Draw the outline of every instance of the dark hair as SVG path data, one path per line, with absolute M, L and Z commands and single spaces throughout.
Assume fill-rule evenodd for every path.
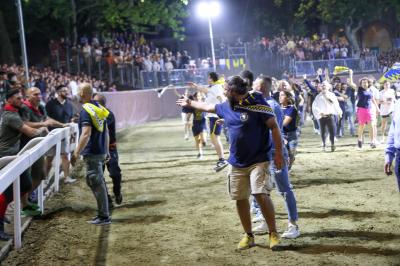
M 12 90 L 8 90 L 6 94 L 6 100 L 7 100 L 12 97 L 16 94 L 20 93 L 20 90 L 18 89 L 10 89 Z
M 249 70 L 244 70 L 240 72 L 240 76 L 247 82 L 249 87 L 252 87 L 254 79 L 254 77 L 253 73 Z
M 16 73 L 11 72 L 10 71 L 7 75 L 8 80 L 11 80 L 15 75 L 16 77 Z
M 66 87 L 65 85 L 60 85 L 56 87 L 56 91 L 58 91 Z
M 209 72 L 208 75 L 208 77 L 214 81 L 214 82 L 218 81 L 219 77 L 217 73 L 215 72 Z
M 228 90 L 233 91 L 238 94 L 241 95 L 243 95 L 247 93 L 248 89 L 248 84 L 242 77 L 238 76 L 232 76 L 227 79 Z
M 268 92 L 272 91 L 271 90 L 272 84 L 272 78 L 268 76 L 266 76 L 262 74 L 258 76 L 259 77 L 257 78 L 262 80 L 262 85 L 263 83 L 265 87 Z
M 293 105 L 295 104 L 295 100 L 291 92 L 287 91 L 283 91 L 285 90 L 281 91 L 280 94 L 282 91 L 285 95 L 287 99 L 289 105 Z
M 97 93 L 96 92 L 93 96 L 93 98 L 96 96 L 100 97 L 99 98 L 98 103 L 103 106 L 105 107 L 106 105 L 106 98 L 103 94 Z

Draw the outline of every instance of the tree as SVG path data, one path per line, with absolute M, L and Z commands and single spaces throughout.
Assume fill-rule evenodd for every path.
M 396 1 L 388 0 L 366 1 L 357 0 L 353 1 L 343 0 L 322 0 L 318 1 L 310 0 L 306 0 L 301 3 L 296 16 L 307 18 L 310 9 L 316 8 L 318 17 L 324 22 L 340 27 L 344 27 L 345 34 L 353 49 L 353 52 L 357 57 L 360 53 L 360 48 L 359 41 L 357 37 L 358 32 L 362 27 L 367 25 L 372 22 L 382 18 L 386 14 L 394 7 L 397 8 L 400 16 L 400 4 Z
M 44 21 L 52 20 L 52 26 L 57 25 L 59 29 L 63 29 L 65 35 L 72 33 L 72 39 L 75 44 L 79 31 L 97 31 L 122 30 L 129 30 L 135 32 L 147 32 L 150 27 L 159 26 L 171 29 L 175 37 L 181 37 L 184 31 L 184 27 L 182 27 L 182 20 L 187 14 L 185 8 L 187 4 L 188 0 L 83 0 L 25 0 L 25 5 L 26 15 L 33 23 L 27 27 L 32 26 L 31 31 L 47 31 L 46 35 L 56 32 L 49 29 L 50 25 L 42 25 Z M 41 28 L 36 27 L 40 24 Z

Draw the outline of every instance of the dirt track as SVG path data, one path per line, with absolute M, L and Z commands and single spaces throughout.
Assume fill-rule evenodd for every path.
M 400 265 L 400 196 L 397 191 L 394 177 L 387 178 L 382 174 L 383 156 L 383 146 L 373 150 L 366 148 L 359 152 L 355 147 L 355 138 L 339 139 L 336 153 L 320 152 L 320 137 L 312 134 L 310 126 L 304 130 L 299 151 L 291 177 L 298 203 L 302 236 L 295 240 L 283 240 L 281 251 L 271 252 L 265 245 L 266 236 L 257 237 L 256 242 L 260 245 L 245 251 L 234 251 L 242 232 L 233 202 L 227 197 L 225 172 L 215 174 L 212 170 L 216 157 L 212 149 L 208 147 L 206 160 L 198 161 L 191 141 L 184 141 L 178 119 L 152 123 L 122 132 L 119 143 L 120 160 L 123 171 L 123 182 L 124 203 L 113 210 L 113 225 L 104 227 L 89 226 L 85 221 L 95 214 L 94 198 L 82 178 L 77 185 L 63 186 L 62 193 L 55 196 L 47 205 L 46 216 L 33 222 L 23 238 L 23 248 L 18 252 L 12 251 L 2 265 L 205 265 Z M 284 231 L 287 221 L 282 198 L 273 192 L 279 231 Z

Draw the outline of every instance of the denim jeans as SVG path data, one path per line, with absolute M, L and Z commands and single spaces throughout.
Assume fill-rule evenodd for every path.
M 344 115 L 345 116 L 345 120 L 347 120 L 350 133 L 351 136 L 355 135 L 355 129 L 354 120 L 355 114 L 353 110 L 349 110 L 348 112 L 347 109 Z M 343 125 L 344 127 L 344 122 Z
M 84 160 L 86 164 L 86 180 L 87 184 L 91 189 L 96 199 L 98 210 L 98 215 L 104 217 L 109 217 L 109 210 L 107 194 L 106 185 L 104 180 L 103 169 L 103 164 L 105 159 L 105 155 L 85 155 Z
M 110 149 L 109 154 L 110 152 L 110 158 L 106 164 L 109 174 L 112 179 L 113 185 L 113 191 L 114 195 L 119 195 L 121 192 L 121 170 L 118 162 L 119 158 L 117 149 Z M 104 170 L 105 166 L 103 164 L 103 172 Z
M 273 160 L 270 161 L 269 168 L 271 181 L 276 185 L 277 191 L 284 199 L 289 221 L 298 221 L 298 215 L 296 199 L 294 193 L 291 188 L 290 180 L 289 179 L 288 167 L 286 164 L 280 171 L 276 171 L 275 165 Z M 259 207 L 254 197 L 253 200 L 253 206 L 259 210 Z M 288 157 L 287 152 L 283 151 L 286 162 Z M 271 158 L 274 158 L 274 150 L 271 150 Z M 282 148 L 285 150 L 287 148 Z
M 396 150 L 395 163 L 395 173 L 397 180 L 399 193 L 400 191 L 400 150 Z

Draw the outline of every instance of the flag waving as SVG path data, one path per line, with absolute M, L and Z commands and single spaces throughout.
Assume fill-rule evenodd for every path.
M 345 72 L 349 71 L 349 68 L 344 66 L 335 66 L 333 73 L 335 75 L 339 73 Z
M 399 79 L 400 77 L 400 63 L 398 62 L 396 62 L 389 70 L 385 72 L 381 78 L 379 80 L 380 84 L 381 83 L 387 80 L 390 81 L 395 81 Z

